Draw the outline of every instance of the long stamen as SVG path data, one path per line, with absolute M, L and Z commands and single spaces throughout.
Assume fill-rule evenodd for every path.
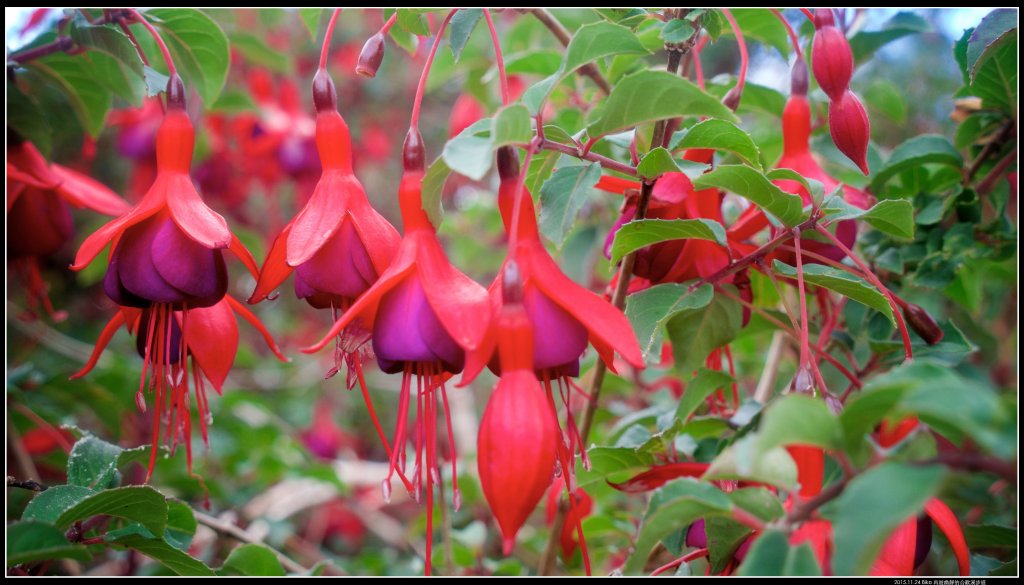
M 460 510 L 461 506 L 461 492 L 458 486 L 457 459 L 458 459 L 456 449 L 450 411 L 444 383 L 442 381 L 440 387 L 446 423 L 449 446 L 452 471 L 453 492 L 452 495 L 453 507 L 456 512 Z

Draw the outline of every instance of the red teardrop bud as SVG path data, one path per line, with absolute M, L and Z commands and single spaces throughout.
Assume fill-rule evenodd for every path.
M 415 128 L 410 128 L 403 144 L 403 169 L 407 172 L 423 172 L 425 169 L 425 148 L 423 144 L 422 134 Z
M 552 481 L 556 459 L 555 446 L 560 439 L 554 412 L 532 371 L 520 369 L 504 372 L 485 410 L 480 426 L 478 441 L 478 466 L 483 492 L 502 532 L 503 550 L 506 555 L 512 552 L 517 532 L 537 505 Z
M 739 105 L 742 95 L 742 93 L 738 85 L 730 89 L 720 102 L 732 111 L 736 111 Z
M 314 104 L 317 112 L 337 111 L 337 94 L 334 82 L 329 73 L 325 69 L 321 69 L 315 74 L 312 87 Z
M 816 28 L 819 28 L 827 26 L 834 26 L 835 23 L 833 9 L 816 9 L 814 13 L 814 23 Z
M 168 109 L 175 109 L 184 110 L 186 107 L 186 97 L 184 85 L 182 79 L 176 73 L 169 77 L 166 90 L 167 96 L 167 105 Z
M 385 39 L 383 34 L 379 32 L 369 38 L 364 45 L 359 55 L 356 67 L 356 74 L 366 77 L 371 78 L 376 76 L 378 69 L 382 62 L 385 51 Z
M 907 322 L 915 332 L 919 335 L 930 345 L 937 345 L 943 338 L 944 332 L 926 310 L 918 305 L 909 303 L 904 306 L 903 312 Z
M 807 96 L 809 81 L 808 69 L 806 63 L 802 58 L 798 57 L 793 66 L 791 73 L 791 95 Z
M 518 154 L 513 146 L 502 146 L 497 151 L 496 159 L 500 179 L 504 182 L 518 178 L 520 168 Z
M 860 168 L 865 175 L 869 174 L 867 159 L 868 144 L 870 136 L 870 124 L 866 111 L 858 98 L 851 91 L 846 91 L 839 99 L 832 102 L 830 106 L 829 116 L 830 132 L 836 147 Z
M 843 93 L 847 91 L 853 72 L 853 59 L 851 50 L 845 35 L 838 28 L 831 26 L 825 26 L 818 29 L 815 33 L 812 48 L 812 66 L 815 78 L 822 89 L 832 100 L 839 100 Z

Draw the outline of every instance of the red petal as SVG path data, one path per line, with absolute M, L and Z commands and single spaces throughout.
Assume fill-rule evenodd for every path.
M 623 194 L 628 190 L 639 190 L 641 186 L 639 182 L 618 177 L 605 175 L 600 178 L 595 188 L 609 192 Z
M 175 315 L 183 327 L 183 332 L 188 348 L 205 375 L 219 392 L 233 364 L 237 352 L 239 336 L 238 326 L 230 304 L 223 300 L 210 307 L 204 308 L 189 309 L 183 323 L 181 313 L 176 311 Z
M 8 158 L 7 172 L 10 177 L 40 188 L 49 189 L 57 188 L 61 179 L 53 174 L 49 165 L 45 158 L 31 142 L 24 141 L 20 145 L 7 148 Z
M 379 274 L 383 273 L 391 263 L 401 242 L 401 237 L 393 226 L 370 205 L 361 184 L 354 182 L 348 198 L 348 212 L 358 234 L 365 246 L 375 270 Z
M 165 192 L 166 182 L 159 178 L 139 203 L 124 215 L 109 222 L 94 232 L 83 241 L 76 255 L 75 261 L 71 268 L 76 271 L 84 268 L 114 239 L 130 227 L 145 220 L 163 209 L 166 203 Z
M 8 214 L 20 195 L 25 191 L 27 186 L 25 183 L 11 179 L 10 175 L 8 175 L 6 187 L 7 186 L 6 207 Z M 8 165 L 8 169 L 10 169 L 10 165 Z
M 970 576 L 970 560 L 968 547 L 960 525 L 954 513 L 940 500 L 932 498 L 925 506 L 925 512 L 944 534 L 949 541 L 957 560 L 961 576 Z
M 462 377 L 456 387 L 463 387 L 471 383 L 488 364 L 493 357 L 497 348 L 498 334 L 496 327 L 488 327 L 477 349 L 466 353 L 466 360 Z M 499 279 L 496 279 L 488 290 L 492 315 L 497 315 L 502 305 Z
M 236 236 L 232 234 L 229 250 L 235 254 L 254 278 L 258 280 L 260 276 L 260 271 L 251 253 Z
M 824 574 L 827 575 L 831 574 L 830 562 L 832 543 L 832 528 L 830 522 L 823 520 L 809 520 L 800 525 L 801 526 L 790 535 L 790 544 L 794 546 L 807 542 L 812 549 Z
M 729 237 L 739 240 L 744 240 L 754 235 L 768 225 L 768 220 L 762 211 L 757 207 L 753 205 L 746 209 L 727 231 Z
M 253 326 L 263 337 L 268 347 L 277 358 L 284 362 L 290 362 L 290 359 L 283 355 L 270 333 L 256 315 L 240 302 L 229 296 L 225 296 L 225 298 L 232 309 Z
M 522 241 L 517 256 L 521 263 L 527 265 L 523 272 L 531 275 L 535 285 L 547 296 L 582 323 L 588 330 L 591 344 L 600 349 L 602 345 L 612 348 L 622 356 L 624 360 L 637 368 L 643 368 L 642 354 L 632 328 L 624 314 L 599 296 L 583 288 L 564 275 L 547 253 L 539 241 Z M 602 358 L 609 367 L 613 366 L 607 358 Z
M 99 358 L 118 328 L 126 323 L 126 317 L 125 313 L 119 310 L 113 316 L 101 332 L 88 361 L 82 369 L 70 376 L 70 379 L 77 379 L 82 377 L 91 371 L 95 366 Z
M 372 327 L 377 307 L 383 295 L 396 286 L 414 267 L 417 251 L 415 242 L 409 239 L 404 239 L 392 264 L 366 292 L 356 300 L 334 324 L 328 333 L 314 345 L 299 349 L 304 353 L 313 353 L 320 350 L 341 333 L 342 330 L 358 316 L 362 317 L 363 327 L 368 329 Z
M 898 526 L 884 544 L 872 568 L 872 574 L 876 574 L 876 569 L 883 569 L 887 572 L 878 574 L 909 576 L 913 574 L 917 542 L 917 516 L 915 515 Z M 890 570 L 895 572 L 889 574 Z
M 799 495 L 804 498 L 810 498 L 821 492 L 824 474 L 824 450 L 819 447 L 800 445 L 792 445 L 786 448 L 796 464 L 800 488 Z
M 641 473 L 621 483 L 606 482 L 612 487 L 620 491 L 631 493 L 639 493 L 653 490 L 676 478 L 685 477 L 701 477 L 707 470 L 710 464 L 704 463 L 674 463 L 655 466 L 649 470 Z
M 103 214 L 114 216 L 122 215 L 128 211 L 131 206 L 103 184 L 89 177 L 60 165 L 54 164 L 51 168 L 54 174 L 63 180 L 62 184 L 57 188 L 58 193 L 70 203 L 78 207 L 85 207 Z
M 490 301 L 485 289 L 460 271 L 451 266 L 434 232 L 429 230 L 417 230 L 405 236 L 416 248 L 417 272 L 431 307 L 448 333 L 458 345 L 468 352 L 476 349 L 481 343 L 489 326 L 491 315 Z
M 224 218 L 208 207 L 201 198 L 188 175 L 183 173 L 166 173 L 167 179 L 166 200 L 173 219 L 180 229 L 193 240 L 210 249 L 228 248 L 233 237 Z
M 277 237 L 274 241 L 262 268 L 258 274 L 256 287 L 247 303 L 254 304 L 263 300 L 287 279 L 294 269 L 285 263 L 285 254 L 288 235 L 292 224 L 288 224 Z
M 336 171 L 325 171 L 306 205 L 292 221 L 292 228 L 287 240 L 286 260 L 288 265 L 295 267 L 309 260 L 339 229 L 348 209 L 349 192 L 358 182 L 353 175 Z

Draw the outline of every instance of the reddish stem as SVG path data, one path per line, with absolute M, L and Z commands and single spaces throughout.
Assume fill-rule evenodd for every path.
M 697 559 L 702 558 L 708 555 L 708 549 L 703 548 L 690 553 L 656 569 L 652 572 L 650 576 L 657 576 L 670 570 L 675 569 L 684 563 L 687 563 Z
M 705 89 L 705 82 L 702 65 L 700 59 L 700 52 L 707 43 L 709 38 L 707 35 L 701 37 L 691 50 L 692 54 L 696 80 L 698 85 L 702 90 Z
M 521 212 L 524 187 L 527 170 L 534 154 L 538 149 L 539 139 L 535 138 L 527 149 L 515 187 L 513 195 L 514 199 L 511 225 L 511 229 L 508 242 L 509 256 L 514 258 L 517 245 L 519 229 L 518 229 Z
M 425 89 L 426 81 L 436 53 L 444 32 L 448 24 L 458 9 L 452 9 L 441 23 L 425 64 L 417 87 L 412 111 L 410 119 L 410 129 L 418 129 L 418 123 L 422 101 Z
M 808 9 L 806 8 L 800 8 L 800 10 L 813 24 L 814 22 L 814 16 L 812 12 Z
M 159 33 L 152 24 L 148 22 L 138 10 L 130 9 L 132 15 L 135 21 L 142 25 L 153 38 L 161 52 L 168 69 L 169 78 L 178 75 L 169 50 Z
M 892 309 L 903 341 L 906 361 L 912 359 L 913 353 L 909 332 L 895 295 L 885 286 L 864 262 L 860 259 L 844 244 L 826 228 L 820 225 L 815 228 L 855 262 L 862 271 L 865 278 L 885 295 Z
M 494 47 L 496 64 L 499 76 L 502 99 L 502 103 L 505 107 L 511 102 L 510 98 L 508 84 L 508 80 L 504 64 L 503 56 L 498 35 L 489 9 L 484 8 L 483 11 L 492 39 Z
M 392 27 L 397 21 L 397 9 L 380 29 L 379 32 L 383 35 L 387 35 Z
M 602 167 L 635 177 L 638 173 L 634 167 L 595 153 L 581 153 L 578 147 L 570 146 L 546 139 L 542 139 L 539 145 L 540 149 L 556 151 L 565 154 L 581 159 L 600 163 Z
M 333 11 L 327 27 L 322 45 L 319 63 L 319 70 L 326 70 L 326 64 L 331 40 L 337 20 L 341 10 L 340 8 L 337 8 Z
M 141 60 L 145 66 L 150 66 L 150 63 L 137 39 L 129 26 L 124 21 L 120 19 L 117 21 L 119 26 L 132 44 Z
M 791 42 L 796 52 L 798 59 L 802 59 L 803 55 L 798 36 L 790 24 L 781 13 L 778 9 L 771 8 L 770 10 L 784 26 L 791 40 Z
M 801 348 L 799 362 L 801 368 L 807 367 L 809 359 L 809 332 L 808 315 L 801 249 L 801 244 L 800 229 L 794 231 L 794 246 L 796 250 L 796 267 L 798 288 L 798 292 L 800 303 L 800 322 L 801 326 L 800 337 Z
M 742 94 L 745 84 L 749 62 L 749 56 L 743 33 L 734 18 L 729 9 L 722 9 L 722 12 L 728 21 L 736 37 L 741 59 L 740 68 L 737 84 L 735 88 L 738 94 Z

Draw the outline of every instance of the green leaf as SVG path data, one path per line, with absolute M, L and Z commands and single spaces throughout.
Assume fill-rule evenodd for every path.
M 1014 9 L 1003 8 L 994 10 L 984 17 L 969 39 L 967 45 L 966 63 L 973 82 L 980 67 L 985 61 L 993 56 L 1002 45 L 1009 44 L 1015 45 L 1016 31 L 1018 27 L 1018 11 Z
M 737 121 L 735 114 L 712 96 L 706 93 L 690 81 L 664 71 L 644 71 L 624 78 L 618 82 L 606 100 L 601 118 L 588 127 L 590 137 L 597 137 L 658 120 L 683 116 L 704 116 L 732 121 Z
M 491 133 L 492 149 L 505 145 L 514 144 L 525 144 L 530 142 L 533 137 L 530 115 L 526 107 L 521 104 L 514 104 L 502 108 L 495 114 Z
M 257 544 L 245 544 L 232 550 L 221 568 L 216 571 L 219 576 L 285 576 L 286 572 L 274 553 L 265 546 Z
M 289 73 L 292 67 L 291 59 L 288 55 L 272 48 L 267 44 L 266 40 L 254 34 L 242 31 L 233 31 L 229 37 L 232 48 L 238 50 L 240 54 L 253 64 L 262 66 L 276 73 Z
M 800 197 L 783 191 L 769 180 L 766 176 L 754 169 L 741 165 L 723 165 L 693 181 L 694 189 L 719 188 L 732 192 L 749 200 L 777 218 L 780 222 L 791 227 L 797 225 L 803 217 L 803 203 Z
M 769 11 L 762 8 L 732 8 L 731 12 L 739 27 L 747 39 L 754 39 L 779 51 L 783 58 L 787 58 L 790 52 L 790 41 L 784 25 Z M 727 34 L 732 34 L 732 28 L 728 27 L 723 31 Z
M 169 77 L 147 65 L 144 69 L 144 81 L 146 88 L 146 97 L 154 97 L 165 91 L 169 81 Z
M 558 71 L 562 61 L 562 52 L 552 50 L 537 50 L 535 51 L 527 51 L 506 56 L 505 66 L 507 74 L 533 74 L 547 77 Z
M 298 13 L 299 17 L 310 36 L 310 39 L 315 41 L 318 35 L 320 21 L 323 13 L 323 9 L 317 8 L 299 8 Z
M 804 264 L 803 269 L 805 282 L 814 285 L 824 287 L 874 309 L 887 317 L 895 327 L 895 319 L 892 308 L 884 294 L 861 277 L 853 275 L 843 270 L 819 264 Z M 775 259 L 772 266 L 775 272 L 785 277 L 794 279 L 798 276 L 796 269 Z
M 164 534 L 164 538 L 168 543 L 182 551 L 187 551 L 197 530 L 198 525 L 192 510 L 186 503 L 168 498 L 167 502 L 168 510 L 168 520 Z
M 541 211 L 540 216 L 540 226 L 544 235 L 560 248 L 576 220 L 576 216 L 585 202 L 593 196 L 595 187 L 601 176 L 600 163 L 592 162 L 587 164 L 562 167 L 554 171 L 553 175 L 543 184 L 540 190 Z
M 992 548 L 1015 549 L 1017 545 L 1018 531 L 1012 527 L 996 525 L 968 525 L 963 527 L 965 538 L 969 549 L 984 548 Z
M 873 53 L 885 45 L 906 36 L 920 33 L 929 32 L 931 28 L 927 21 L 912 12 L 899 12 L 885 23 L 879 31 L 863 31 L 859 32 L 849 39 L 851 49 L 855 64 L 861 64 L 867 62 Z
M 491 168 L 492 160 L 492 142 L 490 137 L 478 136 L 468 132 L 471 127 L 446 143 L 442 153 L 442 158 L 447 167 L 451 170 L 477 181 L 483 179 Z
M 91 62 L 100 82 L 134 106 L 141 106 L 145 93 L 143 63 L 131 42 L 123 32 L 107 26 L 92 26 L 75 20 L 70 33 L 72 38 L 77 45 L 88 49 L 88 57 Z
M 230 55 L 228 39 L 217 23 L 200 10 L 171 8 L 146 10 L 143 15 L 161 30 L 161 35 L 170 50 L 176 66 L 186 82 L 192 85 L 202 99 L 206 108 L 215 103 L 226 82 L 230 61 Z
M 733 559 L 733 555 L 742 543 L 753 532 L 750 528 L 739 522 L 730 518 L 710 516 L 706 519 L 704 524 L 707 541 L 708 557 L 711 567 L 711 574 L 720 574 Z
M 999 43 L 979 66 L 970 87 L 971 93 L 983 99 L 983 106 L 987 108 L 998 108 L 1008 115 L 1016 111 L 1018 78 L 1017 33 L 1013 31 L 1011 42 Z
M 718 370 L 709 370 L 701 367 L 694 378 L 686 384 L 685 391 L 679 401 L 675 415 L 678 420 L 686 422 L 694 412 L 695 412 L 708 396 L 717 390 L 736 382 L 731 376 Z
M 102 131 L 106 115 L 112 104 L 112 93 L 99 79 L 90 61 L 58 52 L 25 64 L 27 68 L 39 72 L 60 89 L 68 98 L 74 112 L 85 131 L 95 138 Z
M 761 170 L 759 149 L 747 133 L 734 124 L 723 120 L 709 119 L 695 125 L 686 131 L 677 148 L 703 148 L 733 152 L 751 166 Z
M 660 541 L 674 532 L 683 528 L 700 518 L 713 514 L 726 514 L 734 507 L 728 497 L 718 489 L 706 483 L 702 483 L 690 478 L 682 478 L 668 483 L 654 492 L 651 499 L 635 543 L 634 551 L 625 565 L 624 573 L 628 575 L 640 574 L 652 550 Z
M 654 463 L 654 457 L 650 452 L 642 451 L 629 447 L 592 447 L 586 451 L 591 465 L 590 470 L 582 469 L 578 470 L 578 485 L 585 486 L 603 480 L 612 476 L 631 476 L 648 470 Z
M 57 559 L 71 559 L 84 562 L 90 560 L 91 556 L 87 548 L 81 545 L 69 543 L 62 531 L 47 523 L 36 521 L 24 521 L 7 525 L 6 562 L 9 568 L 17 565 Z
M 871 182 L 870 189 L 874 192 L 880 192 L 881 187 L 891 178 L 906 170 L 926 164 L 940 164 L 950 166 L 958 169 L 963 166 L 963 160 L 960 154 L 952 144 L 945 137 L 938 135 L 922 135 L 907 140 L 894 150 L 882 168 L 876 172 Z
M 731 492 L 727 494 L 736 506 L 746 511 L 765 522 L 770 522 L 780 518 L 785 514 L 784 508 L 777 496 L 767 489 L 762 487 L 746 487 Z
M 821 576 L 821 571 L 813 551 L 806 542 L 797 547 L 791 547 L 787 533 L 777 529 L 769 529 L 757 538 L 737 571 L 737 576 Z
M 801 445 L 813 445 L 828 449 L 839 448 L 842 436 L 840 424 L 823 400 L 811 396 L 792 394 L 783 397 L 772 403 L 762 412 L 760 425 L 756 433 L 758 450 L 765 452 L 780 446 Z
M 221 93 L 217 100 L 209 109 L 213 112 L 219 112 L 231 114 L 236 114 L 250 112 L 256 112 L 259 108 L 246 91 L 242 91 L 230 89 Z
M 707 306 L 714 296 L 713 286 L 705 284 L 691 292 L 686 284 L 664 283 L 628 296 L 625 313 L 633 328 L 641 345 L 645 358 L 651 356 L 662 329 L 667 321 L 684 310 L 697 310 Z M 656 357 L 661 352 L 653 352 Z
M 167 523 L 167 505 L 164 496 L 149 486 L 128 486 L 103 491 L 87 497 L 61 513 L 54 523 L 60 528 L 66 529 L 75 522 L 99 515 L 114 516 L 139 523 L 155 535 L 161 536 Z
M 675 220 L 644 219 L 632 221 L 621 226 L 613 239 L 611 263 L 616 264 L 626 255 L 632 252 L 660 242 L 693 238 L 713 241 L 726 246 L 726 233 L 724 227 L 716 221 L 707 219 Z
M 824 202 L 822 209 L 831 220 L 862 219 L 880 231 L 894 237 L 908 239 L 913 239 L 915 230 L 914 213 L 913 205 L 909 200 L 899 199 L 893 199 L 883 200 L 877 203 L 868 210 L 863 210 L 847 203 L 841 196 L 834 196 Z
M 552 174 L 556 165 L 563 155 L 553 151 L 541 151 L 532 158 L 529 167 L 526 171 L 525 188 L 532 194 L 539 194 L 541 186 Z
M 608 56 L 626 54 L 649 54 L 635 34 L 626 27 L 607 22 L 597 22 L 581 26 L 575 33 L 566 48 L 561 64 L 555 73 L 527 89 L 521 98 L 532 114 L 537 113 L 555 86 L 563 79 L 585 64 Z
M 443 219 L 442 195 L 445 184 L 451 173 L 451 169 L 447 165 L 442 157 L 438 157 L 429 167 L 422 181 L 422 206 L 433 226 L 440 226 Z
M 715 295 L 711 302 L 699 308 L 688 308 L 677 311 L 665 324 L 666 336 L 671 340 L 677 369 L 683 372 L 690 372 L 700 367 L 711 352 L 731 342 L 736 336 L 740 329 L 742 314 L 741 306 L 735 301 L 723 295 Z
M 713 461 L 702 479 L 709 480 L 721 479 L 755 481 L 788 490 L 794 489 L 797 484 L 797 470 L 795 462 L 785 449 L 779 448 L 763 451 L 758 448 L 756 436 L 748 435 L 727 446 Z
M 906 122 L 907 108 L 900 90 L 896 85 L 883 79 L 875 79 L 864 93 L 864 100 L 871 114 L 880 113 L 896 124 L 901 125 Z
M 119 459 L 122 449 L 117 446 L 101 440 L 91 435 L 87 435 L 75 443 L 69 455 L 67 469 L 68 484 L 83 486 L 92 489 L 102 489 L 111 486 L 115 478 Z
M 52 139 L 53 131 L 45 115 L 35 99 L 25 94 L 18 88 L 16 83 L 8 81 L 6 86 L 7 92 L 7 122 L 8 126 L 34 145 L 44 156 L 48 156 L 52 146 Z
M 57 519 L 67 510 L 72 508 L 80 502 L 96 493 L 85 487 L 73 485 L 60 485 L 53 486 L 35 496 L 26 507 L 21 520 L 38 520 L 52 524 L 56 523 Z
M 476 8 L 460 9 L 452 18 L 449 24 L 449 42 L 451 50 L 456 62 L 458 62 L 473 30 L 483 15 L 483 10 Z
M 834 542 L 832 565 L 835 575 L 862 575 L 867 573 L 886 539 L 899 525 L 920 512 L 926 502 L 938 492 L 946 472 L 941 466 L 913 466 L 892 462 L 885 462 L 854 478 L 834 504 L 828 507 L 833 526 Z
M 153 559 L 177 575 L 190 576 L 215 576 L 214 572 L 202 562 L 162 540 L 151 538 L 136 534 L 127 534 L 112 540 L 108 539 L 107 542 L 112 545 L 133 549 Z
M 685 20 L 677 19 L 673 19 L 664 24 L 661 30 L 660 35 L 665 43 L 671 43 L 675 44 L 682 43 L 688 39 L 693 35 L 694 31 L 693 25 Z
M 681 172 L 680 168 L 668 150 L 662 147 L 657 147 L 646 153 L 637 167 L 637 173 L 640 178 L 647 179 L 655 179 L 668 172 Z
M 397 23 L 400 28 L 414 35 L 427 37 L 431 36 L 430 28 L 425 15 L 420 9 L 403 9 L 397 9 Z

